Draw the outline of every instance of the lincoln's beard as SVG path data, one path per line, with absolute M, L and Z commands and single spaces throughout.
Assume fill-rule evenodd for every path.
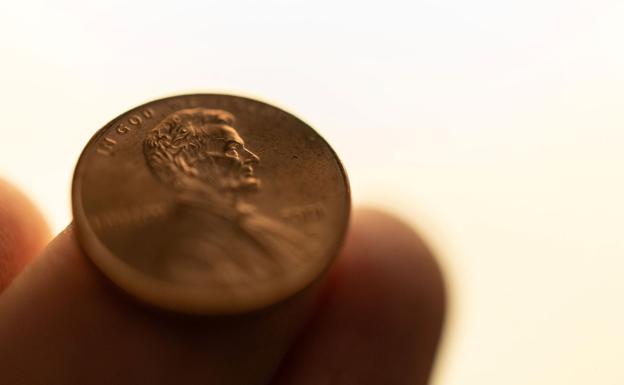
M 254 176 L 245 175 L 236 179 L 232 178 L 226 180 L 223 187 L 226 190 L 233 192 L 249 193 L 256 192 L 260 189 L 261 183 L 259 179 Z

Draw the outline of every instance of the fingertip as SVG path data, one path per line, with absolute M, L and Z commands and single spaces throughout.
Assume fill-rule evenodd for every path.
M 355 211 L 345 246 L 331 274 L 325 300 L 281 371 L 277 384 L 307 384 L 324 383 L 347 384 L 425 384 L 429 378 L 443 324 L 445 308 L 445 289 L 441 270 L 433 254 L 424 242 L 409 225 L 397 218 L 381 211 L 368 209 Z
M 428 309 L 430 314 L 439 314 L 439 321 L 442 322 L 446 303 L 446 290 L 443 272 L 438 260 L 427 243 L 415 230 L 409 223 L 399 217 L 377 209 L 368 208 L 355 211 L 353 220 L 356 224 L 347 241 L 343 262 L 353 269 L 360 268 L 359 272 L 372 279 L 379 279 L 391 285 L 397 285 L 391 289 L 396 293 L 401 293 L 408 300 L 418 302 L 419 307 Z
M 4 290 L 32 259 L 41 252 L 50 238 L 50 230 L 41 213 L 27 196 L 7 181 L 0 179 L 0 293 Z

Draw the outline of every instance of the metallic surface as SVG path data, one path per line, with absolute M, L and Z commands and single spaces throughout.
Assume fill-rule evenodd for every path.
M 118 286 L 140 300 L 169 310 L 203 314 L 222 314 L 243 312 L 261 308 L 291 296 L 319 278 L 330 265 L 341 244 L 347 225 L 350 207 L 349 188 L 344 170 L 332 149 L 313 129 L 292 115 L 265 103 L 237 96 L 200 94 L 171 97 L 151 102 L 124 113 L 97 132 L 83 151 L 75 171 L 72 192 L 74 219 L 81 245 L 97 266 Z

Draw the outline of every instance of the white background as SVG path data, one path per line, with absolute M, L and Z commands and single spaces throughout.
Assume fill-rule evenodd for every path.
M 0 2 L 0 173 L 27 191 L 46 213 L 55 232 L 70 222 L 69 190 L 73 168 L 81 150 L 94 131 L 125 110 L 152 99 L 179 93 L 222 91 L 258 97 L 283 107 L 312 124 L 338 150 L 350 174 L 355 202 L 381 205 L 414 223 L 438 252 L 449 281 L 451 304 L 444 345 L 434 379 L 437 385 L 624 384 L 624 308 L 621 302 L 624 285 L 623 199 L 622 166 L 624 162 L 624 2 L 615 0 L 433 1 L 237 1 L 215 1 Z

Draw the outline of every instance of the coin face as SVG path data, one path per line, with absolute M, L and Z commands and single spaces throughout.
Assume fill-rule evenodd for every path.
M 227 95 L 199 94 L 179 96 L 153 101 L 124 113 L 97 132 L 83 151 L 74 174 L 72 197 L 75 227 L 82 247 L 104 274 L 129 294 L 152 305 L 176 311 L 203 314 L 223 314 L 249 311 L 267 306 L 293 295 L 321 276 L 330 265 L 341 244 L 347 225 L 350 207 L 349 187 L 345 173 L 334 151 L 313 129 L 292 115 L 270 105 L 246 98 Z

